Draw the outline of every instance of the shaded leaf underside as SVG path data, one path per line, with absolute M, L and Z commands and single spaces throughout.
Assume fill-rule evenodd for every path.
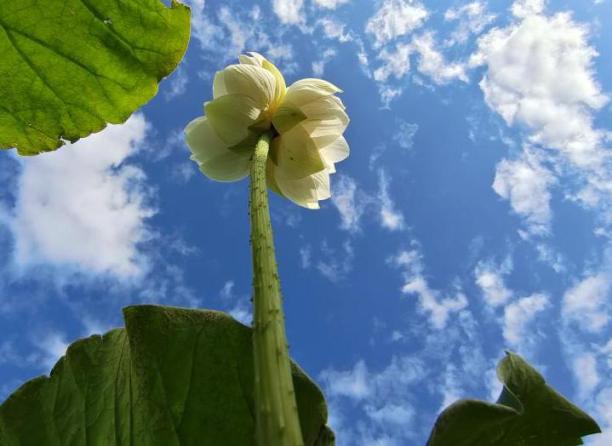
M 509 353 L 498 365 L 498 376 L 504 387 L 499 399 L 495 404 L 474 400 L 462 400 L 455 403 L 442 412 L 435 423 L 427 446 L 574 446 L 583 444 L 581 437 L 600 432 L 599 426 L 592 418 L 545 383 L 543 377 L 517 354 Z
M 173 0 L 170 9 L 158 0 L 0 0 L 0 144 L 0 148 L 16 147 L 21 155 L 30 155 L 56 149 L 66 141 L 74 141 L 104 128 L 107 123 L 123 123 L 133 112 L 156 94 L 158 82 L 174 70 L 186 50 L 190 32 L 189 9 Z
M 0 408 L 0 442 L 1 446 L 60 445 L 140 446 L 211 445 L 243 446 L 254 445 L 253 390 L 253 367 L 251 330 L 223 313 L 152 306 L 127 307 L 124 312 L 126 328 L 114 330 L 103 336 L 94 336 L 74 343 L 52 371 L 50 377 L 39 377 L 23 385 Z M 326 425 L 327 411 L 323 396 L 317 386 L 294 364 L 293 375 L 305 445 L 330 446 L 334 444 L 333 435 Z

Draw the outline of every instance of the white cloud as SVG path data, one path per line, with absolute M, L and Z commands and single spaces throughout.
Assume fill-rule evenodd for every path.
M 344 371 L 337 371 L 333 369 L 324 370 L 320 375 L 320 379 L 325 383 L 328 390 L 328 396 L 331 398 L 340 396 L 349 398 L 355 400 L 361 400 L 369 397 L 372 392 L 370 379 L 368 375 L 368 371 L 364 361 L 362 360 L 356 363 L 352 370 Z
M 207 48 L 211 45 L 211 41 L 217 37 L 221 31 L 221 28 L 211 22 L 208 17 L 208 12 L 205 5 L 207 1 L 203 0 L 185 0 L 189 5 L 191 9 L 191 31 L 192 35 L 198 42 L 201 48 Z
M 346 4 L 351 0 L 314 0 L 315 4 L 316 4 L 321 7 L 328 9 L 336 9 L 338 6 Z
M 541 16 L 529 16 L 518 25 L 502 29 L 495 29 L 479 40 L 479 51 L 474 60 L 479 60 L 487 64 L 488 70 L 481 84 L 488 105 L 502 116 L 509 125 L 516 123 L 531 129 L 530 141 L 561 151 L 578 166 L 592 166 L 602 161 L 599 145 L 602 135 L 592 127 L 592 117 L 589 109 L 600 109 L 607 101 L 594 78 L 591 61 L 598 53 L 587 44 L 588 29 L 574 22 L 569 14 L 559 13 L 549 18 Z
M 332 48 L 326 48 L 322 53 L 320 58 L 312 63 L 312 70 L 315 77 L 321 78 L 323 77 L 326 64 L 330 61 L 337 55 L 337 51 Z
M 384 108 L 389 108 L 389 104 L 396 98 L 400 96 L 403 92 L 403 88 L 399 87 L 393 87 L 389 85 L 384 84 L 379 87 L 380 98 Z
M 510 262 L 505 262 L 498 266 L 490 261 L 486 262 L 480 261 L 476 267 L 474 273 L 476 283 L 479 287 L 487 304 L 492 307 L 497 307 L 504 304 L 509 301 L 512 296 L 512 292 L 507 288 L 504 282 L 504 276 L 510 272 L 511 266 Z
M 458 22 L 457 28 L 452 32 L 451 36 L 445 43 L 447 46 L 465 43 L 472 34 L 479 34 L 495 19 L 495 15 L 487 12 L 486 3 L 482 1 L 478 0 L 463 5 L 458 7 L 448 9 L 444 15 L 445 20 L 449 22 Z
M 39 360 L 39 365 L 47 371 L 50 371 L 56 363 L 66 352 L 69 345 L 62 334 L 54 332 L 51 332 L 42 337 L 37 343 L 37 347 L 41 350 L 42 356 Z
M 389 46 L 382 48 L 376 56 L 380 64 L 372 73 L 366 72 L 378 83 L 380 98 L 386 108 L 392 100 L 402 94 L 404 85 L 395 85 L 389 82 L 393 80 L 400 81 L 409 74 L 411 67 L 411 56 L 415 55 L 417 61 L 416 68 L 421 74 L 428 77 L 437 85 L 445 85 L 456 79 L 467 83 L 466 64 L 462 62 L 449 62 L 444 55 L 438 48 L 432 32 L 426 32 L 412 38 L 410 42 L 398 42 L 393 47 Z M 419 78 L 413 78 L 415 83 L 419 82 Z
M 283 24 L 292 24 L 296 25 L 304 23 L 303 6 L 303 0 L 272 0 L 273 10 Z
M 200 77 L 208 80 L 217 69 L 222 68 L 221 64 L 230 62 L 235 64 L 238 55 L 246 51 L 257 50 L 281 67 L 282 71 L 286 74 L 295 69 L 295 63 L 293 59 L 293 47 L 287 43 L 283 36 L 285 31 L 281 29 L 271 29 L 268 22 L 263 16 L 259 5 L 237 9 L 226 6 L 219 7 L 215 15 L 213 9 L 206 7 L 204 0 L 187 0 L 192 9 L 192 33 L 203 51 L 204 59 L 208 62 L 205 69 L 198 73 Z M 290 3 L 280 6 L 281 13 L 288 14 L 287 18 L 291 18 L 291 13 Z
M 577 381 L 580 398 L 584 399 L 591 396 L 600 382 L 601 382 L 597 368 L 597 357 L 592 353 L 588 352 L 584 352 L 573 357 L 572 364 L 572 370 Z
M 62 148 L 56 152 L 19 160 L 22 170 L 19 180 L 15 207 L 10 212 L 8 222 L 15 239 L 14 261 L 20 269 L 42 264 L 64 267 L 87 273 L 109 273 L 121 278 L 136 277 L 146 271 L 146 259 L 139 249 L 139 244 L 152 236 L 144 222 L 156 212 L 149 206 L 144 173 L 138 168 L 128 163 L 127 158 L 135 153 L 142 144 L 146 135 L 147 123 L 142 115 L 133 115 L 124 125 L 112 125 L 103 131 Z
M 319 377 L 330 403 L 330 423 L 338 435 L 339 445 L 351 445 L 358 444 L 396 446 L 414 437 L 414 419 L 417 413 L 413 407 L 413 390 L 415 385 L 426 380 L 428 375 L 422 360 L 410 356 L 392 357 L 388 366 L 379 371 L 370 371 L 363 360 L 358 361 L 353 368 L 345 371 L 330 368 L 322 372 Z M 346 399 L 358 405 L 352 406 L 363 412 L 363 421 L 358 423 L 346 422 L 346 414 L 342 411 Z
M 514 212 L 525 218 L 529 231 L 534 234 L 545 234 L 549 232 L 552 214 L 550 207 L 551 196 L 549 188 L 555 181 L 555 177 L 533 156 L 525 152 L 521 158 L 514 160 L 503 159 L 496 167 L 496 175 L 492 186 L 495 192 L 504 199 L 509 200 Z
M 521 17 L 521 18 L 542 13 L 544 10 L 545 4 L 545 0 L 517 0 L 512 4 L 511 9 L 512 13 L 517 17 Z
M 446 84 L 456 79 L 464 82 L 468 81 L 464 64 L 455 62 L 450 63 L 446 61 L 444 55 L 436 48 L 436 44 L 433 37 L 433 33 L 428 32 L 424 34 L 416 37 L 412 40 L 412 46 L 414 50 L 419 56 L 419 60 L 417 68 L 420 73 L 429 77 L 437 84 L 441 85 Z
M 555 272 L 560 273 L 566 271 L 567 268 L 566 263 L 566 258 L 552 246 L 543 242 L 539 242 L 535 247 L 538 253 L 538 259 L 540 260 L 552 268 Z
M 377 197 L 380 204 L 379 216 L 382 227 L 394 231 L 404 230 L 404 217 L 401 211 L 396 210 L 395 205 L 389 194 L 389 180 L 386 173 L 381 169 L 379 172 L 379 189 Z
M 335 249 L 329 246 L 325 239 L 321 244 L 321 257 L 316 264 L 316 268 L 324 277 L 333 282 L 337 282 L 344 279 L 352 269 L 354 256 L 353 247 L 349 241 L 344 242 L 341 249 Z
M 410 56 L 413 51 L 412 45 L 405 43 L 398 43 L 393 52 L 385 48 L 378 54 L 377 59 L 382 61 L 382 65 L 373 71 L 373 78 L 378 82 L 385 82 L 391 77 L 400 80 L 409 73 L 410 67 Z
M 612 385 L 610 385 L 599 392 L 593 405 L 594 412 L 602 424 L 603 432 L 600 434 L 593 436 L 588 443 L 589 446 L 609 446 L 612 442 Z
M 184 66 L 180 66 L 170 77 L 166 83 L 162 84 L 162 90 L 163 90 L 165 99 L 169 101 L 179 96 L 183 95 L 186 91 L 189 78 L 187 74 L 187 70 L 182 67 Z
M 444 371 L 441 384 L 439 390 L 442 396 L 442 402 L 440 405 L 438 412 L 440 412 L 462 397 L 462 392 L 459 375 L 457 368 L 453 363 L 446 365 L 446 370 Z
M 318 26 L 322 27 L 325 37 L 344 43 L 352 41 L 356 39 L 356 37 L 352 33 L 345 31 L 346 25 L 333 19 L 325 17 L 317 21 Z
M 253 317 L 252 316 L 252 306 L 249 300 L 249 295 L 239 295 L 234 292 L 235 285 L 234 281 L 230 280 L 225 282 L 219 294 L 227 310 L 226 310 L 233 318 L 246 325 L 251 325 Z
M 341 219 L 340 228 L 354 234 L 361 232 L 361 221 L 366 213 L 376 217 L 381 227 L 388 230 L 397 231 L 404 229 L 405 221 L 403 214 L 396 207 L 389 193 L 389 178 L 383 170 L 378 170 L 379 178 L 378 191 L 374 193 L 365 192 L 359 188 L 355 180 L 346 175 L 339 175 L 338 183 L 334 184 L 334 193 L 332 197 L 332 202 L 338 211 Z
M 311 264 L 312 256 L 312 249 L 309 244 L 307 246 L 300 248 L 299 252 L 300 260 L 300 265 L 303 269 L 307 269 L 310 268 Z
M 0 344 L 0 365 L 4 366 L 11 365 L 16 367 L 30 365 L 28 359 L 24 358 L 20 350 L 17 346 L 14 341 L 4 339 Z
M 610 274 L 602 273 L 598 273 L 587 277 L 568 290 L 563 296 L 562 311 L 562 315 L 563 319 L 566 324 L 574 323 L 584 331 L 595 333 L 601 332 L 609 323 L 610 316 L 609 311 L 610 293 L 612 290 L 612 278 Z
M 341 228 L 350 232 L 356 232 L 360 230 L 360 222 L 370 198 L 359 190 L 356 182 L 350 177 L 346 175 L 339 175 L 334 186 L 332 197 L 332 202 L 340 214 L 341 220 Z
M 568 174 L 579 177 L 579 181 L 568 181 L 563 184 L 569 191 L 567 195 L 587 208 L 597 209 L 608 224 L 612 221 L 612 211 L 609 204 L 612 200 L 612 160 L 606 148 L 607 133 L 594 125 L 594 113 L 608 103 L 608 97 L 603 93 L 595 75 L 593 64 L 597 51 L 588 42 L 590 32 L 588 26 L 575 22 L 570 13 L 558 13 L 548 17 L 541 15 L 543 2 L 526 1 L 514 3 L 517 22 L 505 28 L 495 28 L 479 39 L 478 50 L 469 61 L 472 66 L 486 65 L 487 71 L 480 84 L 488 106 L 501 115 L 508 125 L 516 125 L 523 129 L 529 151 L 540 151 L 554 165 L 557 175 Z M 553 150 L 541 151 L 541 147 Z M 580 191 L 571 190 L 580 186 Z
M 525 349 L 534 338 L 533 333 L 529 333 L 528 327 L 532 320 L 536 318 L 538 314 L 548 308 L 549 304 L 548 296 L 538 293 L 530 296 L 521 298 L 505 307 L 504 314 L 503 336 L 507 343 L 514 349 Z
M 409 0 L 385 0 L 379 10 L 368 21 L 366 27 L 366 32 L 373 35 L 377 48 L 382 45 L 401 36 L 408 34 L 422 25 L 428 16 L 428 12 L 420 2 Z
M 418 124 L 408 122 L 402 119 L 397 118 L 396 123 L 399 129 L 395 132 L 392 137 L 393 141 L 397 143 L 401 148 L 407 150 L 413 148 L 414 138 L 419 128 Z
M 421 254 L 415 250 L 403 251 L 392 259 L 392 263 L 404 270 L 404 284 L 402 287 L 402 293 L 409 295 L 416 295 L 419 300 L 419 310 L 429 315 L 429 321 L 432 327 L 437 330 L 441 330 L 445 328 L 451 314 L 458 313 L 467 307 L 468 303 L 467 299 L 461 291 L 455 291 L 452 297 L 442 297 L 440 292 L 431 288 L 427 280 L 423 274 L 424 270 Z

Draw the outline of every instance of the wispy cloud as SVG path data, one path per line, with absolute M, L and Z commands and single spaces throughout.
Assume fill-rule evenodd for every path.
M 491 261 L 482 261 L 478 263 L 474 271 L 475 281 L 482 293 L 484 299 L 487 305 L 494 308 L 507 303 L 512 297 L 512 292 L 506 287 L 504 279 L 506 275 L 510 273 L 512 269 L 512 264 L 510 258 L 498 265 Z
M 352 0 L 314 0 L 315 4 L 323 8 L 328 9 L 335 9 L 342 5 L 349 3 Z
M 391 231 L 402 231 L 405 227 L 405 222 L 403 214 L 397 209 L 395 204 L 391 198 L 389 192 L 389 179 L 384 170 L 379 170 L 379 190 L 377 196 L 378 201 L 380 205 L 379 215 L 381 226 Z
M 478 0 L 448 9 L 444 14 L 444 19 L 448 22 L 453 22 L 457 23 L 456 29 L 452 32 L 451 37 L 445 41 L 445 46 L 450 46 L 458 44 L 465 44 L 471 35 L 479 35 L 490 24 L 495 20 L 496 15 L 488 12 L 486 2 Z
M 338 175 L 337 179 L 334 185 L 334 192 L 332 196 L 332 203 L 340 214 L 341 222 L 340 228 L 354 233 L 360 230 L 361 219 L 370 200 L 369 196 L 359 189 L 355 180 L 349 176 L 345 175 Z
M 429 318 L 430 325 L 437 330 L 441 330 L 445 328 L 451 315 L 455 314 L 466 308 L 469 305 L 466 297 L 460 289 L 450 293 L 452 295 L 444 295 L 439 291 L 431 288 L 428 281 L 424 275 L 424 266 L 422 260 L 422 256 L 418 250 L 415 249 L 407 251 L 401 251 L 391 259 L 391 263 L 397 267 L 402 269 L 404 277 L 404 283 L 401 289 L 402 293 L 408 295 L 415 295 L 418 299 L 418 305 L 419 311 L 426 314 Z
M 379 47 L 387 43 L 392 40 L 410 33 L 422 26 L 429 14 L 426 8 L 419 1 L 405 0 L 385 0 L 378 11 L 369 19 L 366 25 L 366 32 L 374 37 L 375 45 Z
M 383 369 L 378 371 L 370 371 L 363 360 L 359 360 L 353 367 L 347 370 L 325 369 L 319 376 L 326 390 L 330 403 L 332 427 L 338 431 L 339 446 L 355 444 L 382 445 L 399 445 L 409 439 L 414 439 L 416 429 L 414 425 L 416 416 L 415 403 L 415 386 L 428 378 L 425 364 L 419 359 L 408 356 L 392 357 L 389 364 Z M 364 422 L 350 423 L 342 409 L 348 401 L 357 404 L 364 417 Z

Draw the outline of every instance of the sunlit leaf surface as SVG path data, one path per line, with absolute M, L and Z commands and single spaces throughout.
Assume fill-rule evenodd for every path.
M 0 2 L 0 148 L 16 147 L 21 155 L 29 155 L 57 149 L 66 141 L 74 141 L 104 128 L 106 123 L 122 123 L 139 107 L 156 95 L 159 81 L 173 71 L 183 56 L 189 39 L 189 8 L 174 1 L 169 8 L 158 0 L 20 0 Z

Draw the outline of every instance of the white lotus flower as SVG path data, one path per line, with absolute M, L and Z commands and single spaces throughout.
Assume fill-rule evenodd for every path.
M 348 124 L 349 120 L 341 100 L 334 95 L 342 90 L 328 82 L 318 79 L 302 79 L 287 88 L 283 76 L 273 64 L 257 53 L 239 56 L 240 64 L 231 65 L 216 73 L 213 85 L 213 100 L 204 104 L 205 115 L 192 121 L 185 129 L 186 141 L 192 152 L 192 159 L 198 163 L 202 172 L 210 178 L 219 181 L 238 181 L 249 174 L 251 156 L 259 136 L 267 130 L 273 133 L 267 165 L 267 182 L 269 188 L 304 207 L 314 209 L 319 207 L 318 201 L 330 198 L 330 174 L 335 172 L 334 164 L 345 159 L 349 153 L 349 147 L 342 135 Z

